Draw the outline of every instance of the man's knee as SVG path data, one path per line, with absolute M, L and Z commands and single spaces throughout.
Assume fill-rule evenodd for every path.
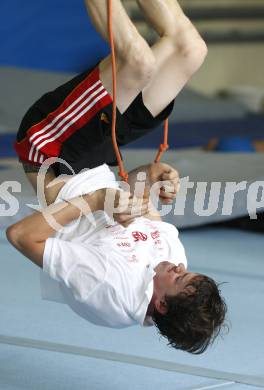
M 187 17 L 183 22 L 180 29 L 177 33 L 171 36 L 174 45 L 175 51 L 175 55 L 179 57 L 180 56 L 184 59 L 187 65 L 187 69 L 190 69 L 191 73 L 196 71 L 200 67 L 204 61 L 207 55 L 208 50 L 205 42 L 191 22 Z
M 123 58 L 125 64 L 130 70 L 131 79 L 135 82 L 143 83 L 143 85 L 147 84 L 151 79 L 156 68 L 156 61 L 152 51 L 148 45 L 144 42 L 140 42 L 136 40 L 136 41 L 130 43 L 127 47 Z
M 186 60 L 188 63 L 188 68 L 190 69 L 191 73 L 197 71 L 203 63 L 207 55 L 208 50 L 205 41 L 200 37 L 196 37 L 197 38 L 193 40 L 195 41 L 191 41 L 187 44 L 186 45 L 184 49 L 184 53 Z

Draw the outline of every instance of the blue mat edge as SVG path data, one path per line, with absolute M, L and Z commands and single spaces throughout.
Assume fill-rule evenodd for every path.
M 170 149 L 179 148 L 204 146 L 208 142 L 210 138 L 216 137 L 235 136 L 246 136 L 251 139 L 264 138 L 264 115 L 250 115 L 242 119 L 233 119 L 209 121 L 186 122 L 171 123 L 169 126 L 169 143 Z M 143 137 L 123 147 L 130 149 L 149 149 L 156 148 L 163 139 L 163 125 Z M 0 136 L 0 155 L 2 158 L 11 157 L 16 157 L 16 153 L 13 146 L 16 138 L 16 133 L 2 133 Z

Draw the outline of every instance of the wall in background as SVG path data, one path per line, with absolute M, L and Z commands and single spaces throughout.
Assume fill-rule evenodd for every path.
M 201 68 L 190 82 L 189 85 L 198 90 L 208 94 L 212 94 L 221 89 L 232 86 L 243 85 L 250 85 L 264 89 L 264 79 L 263 75 L 264 63 L 264 43 L 241 43 L 237 44 L 213 44 L 208 46 L 209 49 L 207 59 Z
M 1 0 L 0 5 L 0 66 L 14 66 L 46 70 L 60 71 L 79 72 L 89 67 L 109 52 L 109 48 L 107 43 L 103 41 L 90 22 L 84 4 L 83 0 Z
M 220 89 L 223 89 L 231 85 L 252 85 L 264 88 L 264 79 L 262 75 L 264 67 L 264 0 L 178 0 L 181 5 L 207 43 L 209 48 L 209 53 L 206 62 L 198 73 L 189 84 L 199 90 L 211 94 Z M 148 42 L 154 42 L 157 37 L 154 30 L 147 24 L 142 13 L 134 0 L 123 0 L 129 14 L 131 15 L 138 29 Z
M 90 22 L 84 4 L 83 0 L 0 0 L 0 66 L 12 66 L 57 71 L 79 72 L 89 67 L 109 53 L 109 45 L 103 41 Z M 242 84 L 260 86 L 264 89 L 264 80 L 262 76 L 264 67 L 264 42 L 257 43 L 218 44 L 209 44 L 209 54 L 204 65 L 189 84 L 196 89 L 211 94 L 228 86 Z M 206 21 L 206 28 L 207 26 L 210 21 Z M 133 6 L 137 3 L 133 0 Z

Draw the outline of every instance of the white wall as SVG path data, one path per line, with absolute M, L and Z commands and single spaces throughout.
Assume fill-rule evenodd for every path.
M 189 85 L 198 90 L 208 94 L 212 94 L 218 90 L 229 86 L 238 85 L 250 85 L 263 88 L 264 92 L 264 43 L 249 43 L 245 44 L 216 44 L 208 46 L 208 55 L 206 60 L 201 68 L 189 83 Z

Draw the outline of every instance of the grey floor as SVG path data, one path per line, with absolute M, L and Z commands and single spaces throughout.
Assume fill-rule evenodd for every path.
M 0 238 L 0 311 L 0 390 L 25 389 L 29 390 L 106 389 L 172 389 L 176 390 L 224 388 L 228 389 L 251 390 L 264 386 L 264 334 L 263 330 L 264 316 L 264 282 L 263 236 L 259 234 L 227 229 L 200 228 L 195 230 L 181 232 L 181 236 L 187 251 L 190 270 L 207 273 L 220 282 L 225 282 L 222 287 L 229 309 L 228 319 L 231 330 L 203 355 L 195 356 L 168 348 L 165 343 L 156 333 L 155 329 L 130 328 L 125 330 L 114 330 L 97 327 L 87 323 L 72 312 L 66 306 L 40 300 L 39 270 L 8 244 L 2 228 Z M 1 179 L 15 179 L 19 173 L 22 184 L 22 192 L 19 199 L 30 200 L 32 195 L 14 163 L 10 160 L 2 163 Z

